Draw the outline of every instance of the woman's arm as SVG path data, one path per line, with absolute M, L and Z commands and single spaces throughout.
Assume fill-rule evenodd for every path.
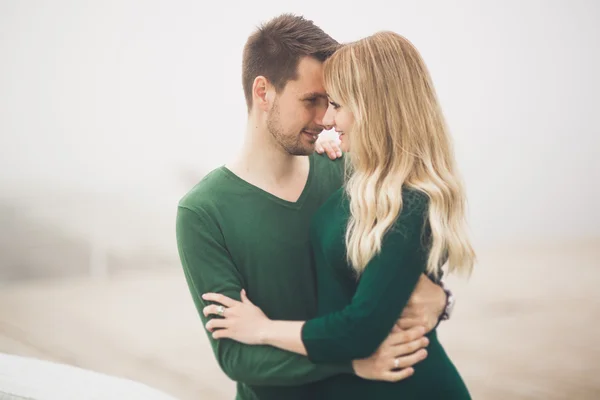
M 267 327 L 262 343 L 307 356 L 307 352 L 303 342 L 301 332 L 305 321 L 271 321 Z
M 423 242 L 427 216 L 427 198 L 423 193 L 405 192 L 404 206 L 398 219 L 391 230 L 384 236 L 381 252 L 370 261 L 363 272 L 351 304 L 340 311 L 307 321 L 301 328 L 301 338 L 310 361 L 321 363 L 365 358 L 372 354 L 387 336 L 401 314 L 426 266 L 428 253 L 427 249 Z M 277 341 L 294 338 L 286 329 L 277 328 L 276 332 L 280 332 L 281 336 Z

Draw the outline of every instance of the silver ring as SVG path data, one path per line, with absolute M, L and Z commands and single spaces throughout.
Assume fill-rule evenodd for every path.
M 224 316 L 225 307 L 221 305 L 220 305 L 218 306 L 217 307 L 217 314 L 222 317 Z
M 400 362 L 399 358 L 395 358 L 394 361 L 394 368 L 396 368 L 396 369 L 400 368 Z

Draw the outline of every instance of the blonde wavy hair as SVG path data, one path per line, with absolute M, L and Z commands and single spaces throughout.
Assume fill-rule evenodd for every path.
M 451 140 L 428 70 L 417 49 L 405 38 L 393 32 L 383 31 L 358 41 L 344 45 L 325 62 L 324 69 L 325 88 L 332 99 L 348 107 L 354 117 L 352 132 L 347 132 L 351 148 L 349 168 L 345 189 L 350 201 L 350 216 L 346 233 L 347 258 L 359 275 L 372 258 L 380 251 L 383 237 L 396 221 L 403 206 L 402 187 L 411 188 L 426 194 L 429 200 L 428 221 L 431 231 L 430 247 L 426 271 L 437 276 L 446 262 L 449 272 L 471 273 L 475 260 L 475 254 L 468 237 L 465 215 L 465 192 L 455 164 Z

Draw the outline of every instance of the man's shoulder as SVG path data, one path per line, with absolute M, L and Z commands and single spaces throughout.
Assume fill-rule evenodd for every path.
M 341 157 L 331 160 L 325 153 L 321 154 L 314 152 L 311 156 L 314 160 L 315 165 L 319 167 L 328 168 L 343 168 L 347 156 L 343 152 Z
M 335 186 L 339 186 L 343 180 L 344 175 L 345 171 L 346 155 L 344 154 L 340 157 L 332 160 L 325 154 L 319 154 L 315 152 L 311 157 L 313 158 L 315 170 L 320 179 L 327 177 L 335 181 Z
M 222 196 L 222 192 L 229 182 L 226 172 L 222 166 L 209 172 L 182 197 L 179 201 L 178 206 L 198 212 L 200 210 L 207 210 L 213 207 Z

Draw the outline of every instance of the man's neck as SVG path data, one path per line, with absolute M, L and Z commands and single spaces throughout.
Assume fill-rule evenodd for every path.
M 249 123 L 244 143 L 239 153 L 226 167 L 241 178 L 273 194 L 280 190 L 287 191 L 287 188 L 291 188 L 292 192 L 289 197 L 294 197 L 295 188 L 303 188 L 308 176 L 309 168 L 308 157 L 291 155 L 275 142 L 268 132 L 261 131 L 253 124 Z

